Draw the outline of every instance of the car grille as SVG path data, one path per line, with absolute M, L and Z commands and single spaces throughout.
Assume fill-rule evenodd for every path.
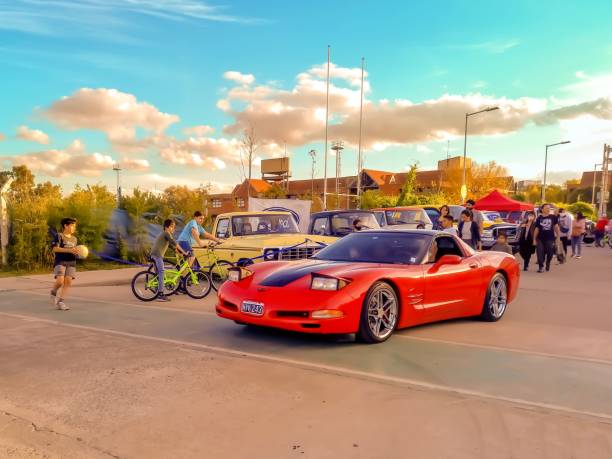
M 503 226 L 499 227 L 495 227 L 492 231 L 492 232 L 494 239 L 497 239 L 498 233 L 501 231 L 505 232 L 506 235 L 509 242 L 513 242 L 517 240 L 518 238 L 518 227 L 516 226 Z
M 316 254 L 320 247 L 295 247 L 285 250 L 281 250 L 279 258 L 281 260 L 291 260 L 304 259 L 309 258 Z

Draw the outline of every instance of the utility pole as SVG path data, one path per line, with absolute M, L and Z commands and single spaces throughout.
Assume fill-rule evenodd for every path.
M 602 166 L 601 190 L 600 191 L 601 197 L 600 199 L 599 216 L 605 216 L 606 214 L 609 190 L 609 186 L 610 184 L 608 179 L 612 150 L 612 146 L 604 144 L 604 148 Z
M 593 178 L 592 197 L 591 204 L 595 209 L 596 197 L 596 179 L 597 167 L 602 165 L 597 163 L 594 165 L 593 174 Z
M 116 162 L 113 166 L 113 171 L 117 172 L 116 173 L 116 192 L 117 204 L 117 208 L 121 208 L 121 188 L 120 175 L 121 171 L 120 164 Z
M 308 153 L 312 160 L 311 181 L 311 200 L 314 204 L 314 178 L 315 174 L 316 158 L 316 152 L 313 148 Z

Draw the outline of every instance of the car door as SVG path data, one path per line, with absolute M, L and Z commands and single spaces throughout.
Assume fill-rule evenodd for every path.
M 428 260 L 425 266 L 425 284 L 424 307 L 426 315 L 429 320 L 442 320 L 467 315 L 469 311 L 474 309 L 474 299 L 476 295 L 474 291 L 481 287 L 480 279 L 482 267 L 477 255 L 469 254 L 463 251 L 456 239 L 452 236 L 441 235 L 435 238 L 431 244 L 437 244 L 438 248 L 434 261 Z M 444 255 L 455 255 L 460 256 L 461 260 L 458 264 L 448 264 L 437 266 L 435 262 L 439 260 Z

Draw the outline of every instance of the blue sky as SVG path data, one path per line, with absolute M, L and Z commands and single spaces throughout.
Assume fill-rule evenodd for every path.
M 237 140 L 245 127 L 253 126 L 262 143 L 257 155 L 265 158 L 283 153 L 286 142 L 295 178 L 309 178 L 309 149 L 318 150 L 318 174 L 322 176 L 323 136 L 321 109 L 324 105 L 322 72 L 328 44 L 332 46 L 333 78 L 332 135 L 347 140 L 342 173 L 354 173 L 359 66 L 362 55 L 366 59 L 367 83 L 364 123 L 365 166 L 400 171 L 416 160 L 422 169 L 434 168 L 437 160 L 446 156 L 447 139 L 453 155 L 463 151 L 463 113 L 488 105 L 500 105 L 501 111 L 474 118 L 467 152 L 478 162 L 497 160 L 519 178 L 534 178 L 542 173 L 544 144 L 569 139 L 572 144 L 554 149 L 549 166 L 554 181 L 570 177 L 600 161 L 603 142 L 612 142 L 612 37 L 601 19 L 611 15 L 610 1 L 567 2 L 489 1 L 266 2 L 228 1 L 222 4 L 187 0 L 0 0 L 0 64 L 3 70 L 0 155 L 3 167 L 23 163 L 29 164 L 41 179 L 49 179 L 69 189 L 76 183 L 114 183 L 111 162 L 120 161 L 124 166 L 124 187 L 162 188 L 173 183 L 193 185 L 210 183 L 224 191 L 242 178 Z M 184 132 L 193 126 L 209 126 Z

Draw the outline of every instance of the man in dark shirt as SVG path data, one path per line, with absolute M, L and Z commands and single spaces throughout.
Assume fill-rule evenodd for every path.
M 163 226 L 164 230 L 155 240 L 151 253 L 151 257 L 156 266 L 156 270 L 158 275 L 158 295 L 157 299 L 164 302 L 171 301 L 164 293 L 164 263 L 163 258 L 169 246 L 171 247 L 185 256 L 189 256 L 188 252 L 182 249 L 180 245 L 174 240 L 173 235 L 175 227 L 175 222 L 171 219 L 166 219 Z
M 546 271 L 550 271 L 550 265 L 555 252 L 555 242 L 560 238 L 560 231 L 557 216 L 551 213 L 551 208 L 550 204 L 543 204 L 541 208 L 541 213 L 535 221 L 534 244 L 536 247 L 539 270 L 537 271 L 542 274 L 545 265 Z

